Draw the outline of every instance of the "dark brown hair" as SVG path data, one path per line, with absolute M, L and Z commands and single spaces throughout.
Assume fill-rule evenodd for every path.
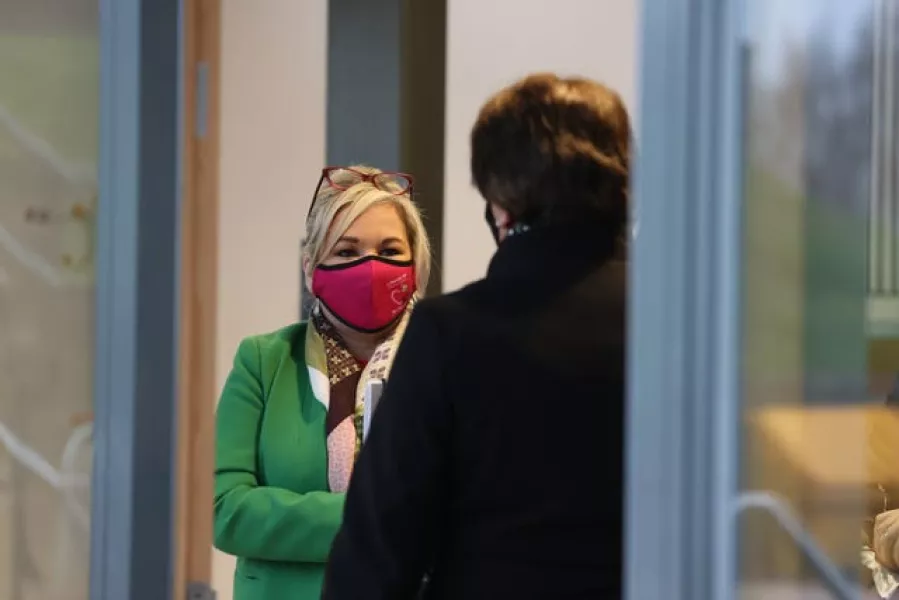
M 627 221 L 631 134 L 627 110 L 616 92 L 598 83 L 582 78 L 561 78 L 552 74 L 534 74 L 495 94 L 482 108 L 471 133 L 471 169 L 474 182 L 485 199 L 507 210 L 515 221 L 533 226 L 590 220 L 620 232 Z

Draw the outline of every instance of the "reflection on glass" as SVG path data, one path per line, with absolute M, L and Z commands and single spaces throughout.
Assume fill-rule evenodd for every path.
M 896 275 L 899 202 L 897 183 L 899 92 L 895 56 L 895 1 L 760 0 L 748 3 L 749 48 L 744 212 L 742 489 L 768 491 L 786 503 L 831 562 L 851 583 L 872 588 L 873 569 L 863 564 L 863 544 L 870 541 L 874 517 L 886 508 L 899 508 L 899 451 L 899 426 L 884 400 L 899 370 L 899 319 L 888 318 L 899 315 L 899 279 Z M 765 514 L 753 513 L 741 518 L 739 570 L 742 598 L 776 598 L 820 586 L 820 578 L 793 541 Z
M 96 192 L 98 86 L 98 0 L 5 0 L 0 3 L 0 600 L 79 600 L 88 598 L 88 580 L 93 338 L 93 215 Z

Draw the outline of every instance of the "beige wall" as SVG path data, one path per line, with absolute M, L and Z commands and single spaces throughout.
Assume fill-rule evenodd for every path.
M 528 73 L 550 70 L 561 74 L 582 75 L 597 79 L 618 90 L 632 110 L 636 97 L 636 37 L 638 2 L 633 0 L 448 0 L 447 85 L 444 236 L 444 289 L 450 291 L 483 276 L 495 245 L 483 220 L 483 202 L 470 183 L 468 135 L 481 104 L 495 91 Z
M 224 0 L 222 32 L 221 135 L 219 295 L 217 372 L 220 386 L 227 375 L 238 343 L 245 336 L 274 329 L 294 321 L 298 316 L 299 294 L 298 244 L 309 200 L 324 160 L 325 106 L 326 0 Z M 213 561 L 213 584 L 220 600 L 232 600 L 233 558 L 216 552 Z

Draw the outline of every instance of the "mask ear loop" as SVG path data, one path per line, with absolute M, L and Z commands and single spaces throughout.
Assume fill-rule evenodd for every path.
M 319 298 L 313 294 L 313 286 L 314 268 L 311 273 L 307 273 L 305 269 L 301 268 L 301 272 L 303 289 L 303 295 L 311 297 L 311 302 L 303 301 L 303 305 L 308 306 L 308 314 L 310 317 L 314 315 L 319 316 L 321 312 Z M 300 244 L 301 252 L 301 257 L 305 257 L 306 238 L 303 238 Z
M 319 317 L 323 316 L 322 311 L 322 305 L 318 296 L 313 293 L 313 281 L 316 269 L 313 267 L 307 281 L 308 292 L 312 295 L 312 302 L 310 310 L 310 314 Z

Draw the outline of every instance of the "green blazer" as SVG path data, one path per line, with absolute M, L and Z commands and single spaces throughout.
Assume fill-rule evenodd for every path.
M 326 407 L 314 396 L 305 358 L 306 323 L 300 323 L 270 334 L 246 338 L 240 345 L 217 410 L 214 515 L 214 541 L 216 548 L 238 557 L 234 581 L 234 600 L 319 600 L 325 563 L 342 517 L 345 495 L 328 492 L 325 426 Z

